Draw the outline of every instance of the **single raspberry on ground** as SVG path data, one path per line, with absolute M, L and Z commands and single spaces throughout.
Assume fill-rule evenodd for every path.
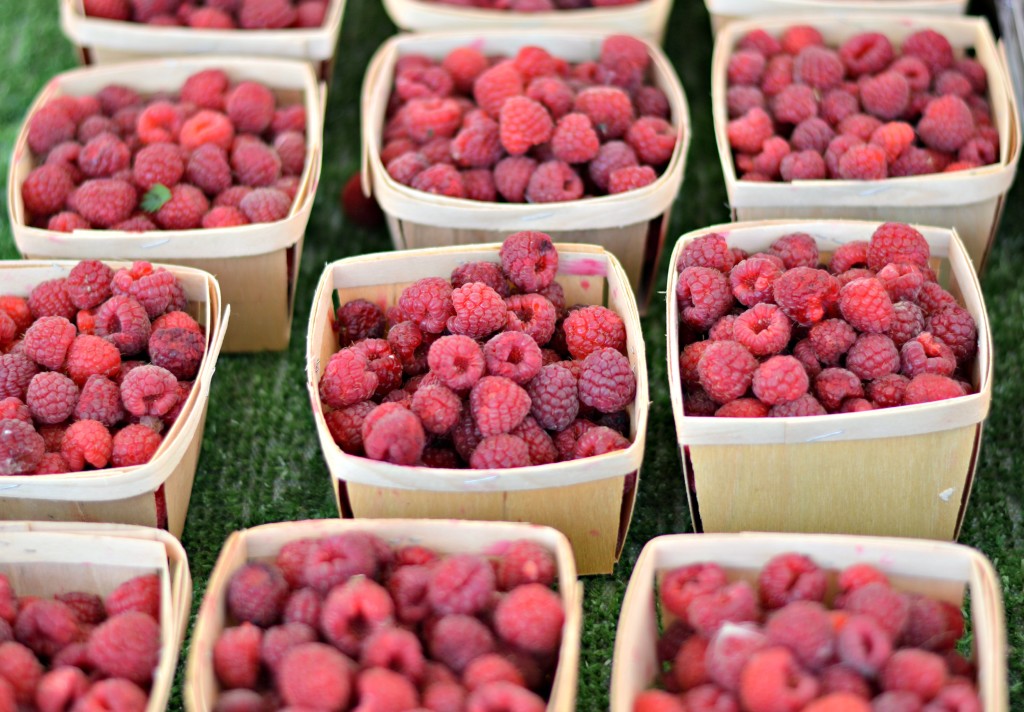
M 78 420 L 69 426 L 64 435 L 61 445 L 61 453 L 71 471 L 82 471 L 87 464 L 96 469 L 101 469 L 107 466 L 112 452 L 112 438 L 106 426 L 96 420 Z
M 126 410 L 131 414 L 137 416 L 160 416 L 166 414 L 177 404 L 179 397 L 176 377 L 165 369 L 154 365 L 143 365 L 133 369 L 126 375 L 121 383 L 121 397 Z
M 364 421 L 362 428 L 363 444 L 367 457 L 397 464 L 411 465 L 416 464 L 422 454 L 426 439 L 423 427 L 418 417 L 402 405 L 394 403 L 384 403 L 369 414 Z
M 113 437 L 110 461 L 114 467 L 127 467 L 144 464 L 153 458 L 162 441 L 162 436 L 151 428 L 142 425 L 130 424 L 117 432 Z
M 143 686 L 151 681 L 160 656 L 160 626 L 152 617 L 140 612 L 127 612 L 112 617 L 95 629 L 88 641 L 88 657 L 99 671 L 113 677 L 122 677 Z

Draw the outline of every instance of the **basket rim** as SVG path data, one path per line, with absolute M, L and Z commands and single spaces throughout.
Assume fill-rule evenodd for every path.
M 523 13 L 502 10 L 459 6 L 421 0 L 383 0 L 386 8 L 397 24 L 400 19 L 391 11 L 403 5 L 415 8 L 418 12 L 429 13 L 439 19 L 448 18 L 455 20 L 474 20 L 484 22 L 499 22 L 503 19 L 518 21 L 522 17 L 506 17 L 510 15 L 527 15 L 527 19 L 551 23 L 556 26 L 571 27 L 573 19 L 607 19 L 611 21 L 658 14 L 663 8 L 671 6 L 671 0 L 641 0 L 641 2 L 617 6 L 580 8 L 569 11 L 557 10 Z

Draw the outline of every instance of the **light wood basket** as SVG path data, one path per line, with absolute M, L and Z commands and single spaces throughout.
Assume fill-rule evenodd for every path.
M 382 45 L 371 60 L 362 87 L 363 143 L 363 192 L 374 195 L 385 214 L 395 249 L 466 245 L 499 241 L 512 232 L 535 229 L 549 233 L 555 241 L 602 245 L 619 259 L 637 293 L 640 306 L 646 310 L 656 279 L 656 269 L 664 242 L 673 202 L 682 184 L 690 135 L 690 118 L 681 83 L 669 60 L 657 46 L 648 43 L 653 81 L 668 97 L 678 138 L 674 152 L 664 171 L 653 184 L 624 193 L 568 202 L 535 204 L 490 203 L 430 194 L 398 183 L 388 174 L 380 159 L 381 136 L 398 57 L 419 53 L 439 60 L 453 49 L 471 44 L 486 54 L 514 55 L 522 46 L 535 45 L 572 62 L 597 59 L 602 41 L 609 33 L 577 31 L 489 31 L 395 36 Z
M 567 304 L 600 304 L 617 312 L 626 324 L 627 354 L 638 384 L 635 402 L 629 407 L 631 444 L 628 448 L 588 459 L 503 470 L 470 470 L 402 466 L 346 454 L 335 443 L 327 427 L 318 388 L 322 370 L 339 347 L 332 325 L 335 306 L 360 297 L 385 308 L 396 303 L 403 289 L 418 279 L 438 276 L 447 278 L 455 266 L 473 261 L 498 261 L 499 244 L 375 254 L 345 259 L 327 265 L 316 290 L 307 338 L 307 384 L 321 446 L 334 483 L 340 513 L 360 517 L 454 518 L 476 520 L 525 521 L 553 527 L 564 533 L 573 545 L 577 567 L 582 574 L 610 573 L 618 558 L 631 517 L 638 484 L 627 490 L 626 476 L 639 471 L 643 457 L 648 413 L 648 385 L 642 332 L 633 293 L 616 258 L 601 247 L 558 243 L 559 271 L 556 281 L 564 288 Z
M 729 244 L 757 253 L 786 233 L 805 232 L 815 238 L 823 259 L 846 241 L 868 240 L 879 223 L 852 221 L 763 221 L 720 225 L 689 233 L 679 240 L 672 255 L 667 292 L 668 372 L 676 431 L 684 465 L 684 483 L 695 527 L 706 532 L 767 531 L 864 534 L 953 540 L 958 536 L 973 482 L 984 423 L 992 397 L 992 335 L 980 286 L 969 257 L 954 230 L 917 226 L 928 241 L 938 278 L 963 304 L 978 324 L 978 349 L 971 377 L 976 393 L 956 399 L 864 412 L 818 416 L 753 419 L 684 416 L 682 383 L 680 377 L 676 265 L 687 242 L 715 231 L 725 236 Z
M 842 218 L 872 220 L 890 220 L 955 227 L 979 271 L 983 269 L 997 229 L 1007 193 L 1014 180 L 1021 152 L 1021 126 L 1013 89 L 1003 57 L 997 48 L 989 24 L 982 18 L 935 16 L 900 17 L 897 21 L 890 15 L 851 14 L 842 16 L 793 15 L 740 21 L 727 25 L 716 38 L 712 64 L 712 105 L 716 138 L 734 220 Z M 873 30 L 888 36 L 897 47 L 907 36 L 926 27 L 944 33 L 958 53 L 972 47 L 988 75 L 988 98 L 1000 137 L 1000 155 L 997 163 L 967 171 L 869 181 L 825 180 L 760 183 L 739 180 L 727 135 L 727 64 L 734 47 L 748 31 L 759 28 L 776 35 L 792 24 L 810 24 L 821 31 L 828 45 L 834 46 L 859 33 Z
M 427 32 L 475 29 L 498 29 L 514 31 L 556 30 L 574 33 L 580 30 L 633 35 L 660 44 L 663 40 L 668 18 L 672 8 L 672 0 L 643 0 L 631 5 L 563 11 L 535 12 L 525 13 L 464 7 L 420 0 L 382 0 L 390 19 L 401 29 L 413 32 Z
M 705 6 L 710 15 L 713 34 L 717 33 L 727 24 L 736 20 L 754 17 L 761 18 L 784 14 L 827 15 L 838 15 L 861 12 L 904 16 L 909 15 L 964 15 L 967 11 L 968 0 L 757 0 L 705 0 Z
M 73 591 L 85 591 L 105 598 L 121 584 L 137 576 L 155 574 L 159 575 L 161 590 L 160 626 L 161 646 L 160 661 L 153 680 L 146 712 L 161 712 L 166 709 L 191 608 L 192 584 L 186 554 L 180 543 L 166 532 L 145 527 L 95 524 L 31 522 L 0 522 L 0 573 L 6 575 L 17 594 L 47 597 Z
M 302 60 L 310 64 L 320 78 L 329 80 L 345 7 L 345 0 L 328 0 L 328 9 L 322 26 L 314 28 L 271 30 L 199 30 L 187 27 L 168 27 L 129 22 L 114 21 L 85 16 L 81 0 L 59 0 L 61 27 L 65 35 L 77 48 L 81 63 L 102 65 L 173 56 L 198 55 L 215 55 L 227 58 L 246 56 Z
M 1008 709 L 1006 626 L 999 579 L 989 560 L 977 550 L 957 544 L 877 537 L 743 533 L 739 534 L 668 535 L 647 542 L 634 568 L 624 598 L 618 624 L 612 667 L 610 712 L 632 712 L 635 696 L 651 686 L 660 670 L 656 650 L 660 625 L 668 627 L 670 614 L 659 610 L 656 588 L 664 572 L 693 563 L 714 562 L 724 567 L 731 580 L 745 580 L 755 585 L 760 569 L 774 556 L 794 551 L 808 556 L 829 574 L 829 600 L 836 589 L 838 572 L 851 565 L 867 563 L 883 571 L 897 590 L 933 597 L 961 607 L 967 593 L 970 597 L 970 627 L 978 676 L 977 687 L 985 712 L 1003 712 Z
M 230 307 L 223 307 L 219 285 L 212 275 L 193 268 L 163 265 L 182 282 L 188 302 L 187 310 L 204 328 L 207 340 L 205 353 L 189 397 L 174 425 L 164 433 L 161 444 L 151 460 L 143 465 L 43 476 L 19 475 L 0 477 L 0 520 L 37 520 L 107 522 L 165 528 L 178 538 L 183 530 L 202 441 L 211 382 L 229 318 Z M 44 281 L 67 276 L 76 262 L 10 261 L 0 263 L 0 293 L 26 296 L 34 286 Z M 166 508 L 166 521 L 159 516 L 161 498 Z M 131 263 L 107 262 L 115 270 Z
M 304 236 L 319 180 L 322 160 L 322 92 L 309 66 L 297 61 L 256 58 L 189 57 L 76 69 L 58 75 L 44 86 L 30 108 L 17 138 L 8 176 L 8 210 L 17 249 L 28 259 L 121 259 L 157 261 L 195 267 L 216 275 L 227 303 L 233 304 L 235 318 L 224 344 L 225 353 L 286 349 L 289 343 L 295 292 Z M 136 233 L 110 230 L 77 230 L 71 233 L 59 233 L 29 226 L 20 187 L 36 164 L 27 143 L 28 118 L 47 102 L 60 95 L 91 95 L 112 82 L 127 85 L 144 95 L 162 91 L 179 90 L 188 76 L 210 67 L 224 70 L 233 81 L 259 81 L 270 87 L 280 101 L 305 103 L 307 156 L 296 197 L 287 217 L 281 221 L 210 230 L 162 230 Z
M 537 543 L 552 553 L 556 562 L 556 583 L 565 611 L 559 659 L 547 708 L 548 712 L 569 712 L 575 708 L 582 613 L 583 586 L 578 580 L 570 545 L 564 536 L 551 528 L 521 524 L 448 520 L 389 519 L 385 520 L 338 520 L 334 519 L 268 524 L 233 533 L 226 540 L 208 583 L 191 640 L 186 671 L 184 694 L 185 708 L 191 712 L 207 712 L 215 708 L 220 689 L 213 670 L 212 659 L 213 647 L 227 620 L 225 605 L 227 586 L 233 573 L 250 561 L 274 561 L 279 550 L 287 543 L 304 538 L 318 538 L 350 532 L 364 532 L 378 536 L 394 546 L 421 545 L 446 554 L 473 553 L 489 554 L 499 551 L 504 543 L 524 539 Z

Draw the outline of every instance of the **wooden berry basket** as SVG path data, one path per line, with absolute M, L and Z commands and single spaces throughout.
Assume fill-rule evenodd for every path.
M 676 267 L 686 243 L 711 232 L 723 233 L 729 244 L 754 252 L 766 249 L 775 239 L 790 232 L 805 232 L 815 238 L 823 259 L 844 242 L 869 239 L 878 224 L 858 221 L 763 221 L 720 225 L 689 233 L 679 239 L 671 259 L 667 291 L 668 373 L 676 430 L 684 466 L 684 484 L 696 530 L 709 532 L 768 531 L 848 533 L 952 540 L 958 536 L 972 486 L 985 419 L 992 399 L 992 338 L 983 296 L 971 261 L 955 230 L 917 226 L 931 246 L 932 264 L 941 282 L 962 302 L 978 324 L 978 349 L 971 379 L 977 393 L 956 399 L 857 413 L 758 419 L 685 416 L 680 374 Z
M 982 18 L 934 16 L 901 17 L 897 22 L 887 15 L 851 14 L 842 16 L 791 15 L 740 21 L 727 25 L 716 38 L 712 62 L 712 105 L 716 138 L 734 220 L 842 218 L 846 219 L 887 220 L 955 227 L 979 271 L 983 269 L 999 223 L 1006 195 L 1015 178 L 1021 151 L 1021 127 L 1012 84 L 988 23 Z M 792 24 L 809 24 L 819 29 L 830 46 L 867 31 L 881 32 L 898 46 L 906 36 L 928 27 L 946 35 L 957 53 L 971 47 L 988 74 L 988 98 L 1000 137 L 1000 154 L 997 163 L 967 171 L 869 181 L 831 180 L 759 183 L 739 180 L 727 135 L 728 117 L 726 103 L 728 59 L 739 40 L 750 30 L 761 29 L 776 35 Z
M 269 30 L 199 30 L 187 27 L 169 27 L 109 20 L 85 16 L 81 0 L 59 0 L 61 27 L 67 39 L 76 46 L 81 63 L 102 65 L 173 56 L 200 55 L 217 55 L 226 59 L 243 56 L 304 60 L 311 65 L 320 79 L 329 80 L 345 7 L 345 0 L 329 0 L 323 25 L 316 28 Z
M 332 325 L 335 305 L 362 297 L 384 308 L 395 304 L 404 287 L 421 278 L 436 276 L 448 277 L 455 266 L 472 261 L 497 261 L 499 244 L 364 255 L 327 264 L 314 296 L 307 340 L 307 383 L 320 442 L 335 488 L 341 516 L 369 517 L 452 518 L 479 520 L 525 521 L 550 526 L 564 533 L 572 544 L 580 574 L 610 573 L 619 557 L 632 514 L 637 487 L 626 488 L 626 476 L 638 472 L 643 458 L 648 411 L 648 389 L 644 345 L 636 304 L 623 271 L 615 257 L 600 247 L 558 243 L 559 271 L 556 281 L 564 288 L 567 304 L 600 304 L 617 312 L 626 323 L 627 355 L 637 380 L 636 401 L 628 408 L 632 443 L 629 448 L 582 460 L 503 470 L 468 470 L 402 466 L 346 454 L 335 443 L 327 427 L 318 388 L 322 369 L 339 346 Z
M 714 562 L 724 567 L 731 580 L 755 581 L 760 569 L 775 555 L 791 552 L 807 555 L 829 574 L 830 592 L 835 590 L 838 572 L 854 564 L 869 563 L 883 572 L 897 590 L 930 596 L 962 607 L 967 593 L 970 599 L 969 622 L 978 677 L 976 686 L 985 712 L 1003 712 L 1009 709 L 1006 662 L 1006 626 L 999 579 L 989 560 L 976 550 L 958 544 L 875 537 L 744 533 L 740 534 L 672 535 L 658 537 L 646 543 L 634 568 L 624 598 L 618 624 L 612 667 L 610 712 L 631 712 L 636 695 L 650 687 L 661 669 L 655 653 L 660 624 L 667 627 L 666 613 L 660 610 L 655 588 L 663 572 L 693 563 Z
M 178 266 L 163 265 L 181 281 L 188 299 L 187 311 L 203 326 L 207 337 L 206 350 L 188 400 L 151 460 L 145 465 L 42 476 L 20 475 L 0 477 L 0 520 L 34 520 L 104 522 L 159 527 L 179 538 L 183 530 L 202 441 L 211 382 L 229 318 L 230 307 L 223 307 L 219 284 L 214 276 L 196 269 Z M 33 286 L 47 280 L 66 277 L 76 262 L 10 261 L 0 263 L 0 294 L 27 295 Z M 109 265 L 116 270 L 131 263 L 109 261 Z
M 160 663 L 155 673 L 146 712 L 161 712 L 166 709 L 191 609 L 192 585 L 186 553 L 179 542 L 166 532 L 146 527 L 100 524 L 31 522 L 0 522 L 0 536 L 4 544 L 0 549 L 0 574 L 6 575 L 17 594 L 47 597 L 72 591 L 84 591 L 106 597 L 124 582 L 141 575 L 156 574 L 160 577 L 161 593 L 160 625 L 161 645 Z
M 465 7 L 421 0 L 382 0 L 390 19 L 401 29 L 413 32 L 427 32 L 475 29 L 500 29 L 516 31 L 555 30 L 574 32 L 579 30 L 612 32 L 642 37 L 661 45 L 672 6 L 672 0 L 643 0 L 631 5 L 563 11 L 533 12 L 516 12 Z
M 304 235 L 319 180 L 322 158 L 322 92 L 309 66 L 296 61 L 256 58 L 189 57 L 171 60 L 157 60 L 72 70 L 56 76 L 41 90 L 29 110 L 16 142 L 8 177 L 8 210 L 17 249 L 27 259 L 120 259 L 158 261 L 195 267 L 217 275 L 225 300 L 234 306 L 234 323 L 224 342 L 224 352 L 277 351 L 288 347 L 297 279 Z M 307 159 L 289 215 L 281 221 L 210 230 L 164 230 L 135 233 L 111 230 L 77 230 L 71 233 L 59 233 L 29 226 L 20 187 L 35 165 L 27 140 L 28 117 L 56 96 L 93 94 L 110 83 L 125 84 L 144 95 L 162 91 L 178 91 L 189 75 L 210 68 L 223 69 L 233 81 L 259 81 L 273 89 L 279 101 L 304 102 L 307 118 Z
M 963 15 L 967 13 L 968 0 L 750 0 L 705 0 L 705 6 L 710 15 L 713 33 L 717 33 L 730 22 L 755 16 L 759 18 L 783 14 L 833 15 L 855 12 L 905 15 Z
M 572 62 L 597 59 L 602 42 L 609 32 L 490 31 L 396 36 L 384 43 L 370 61 L 362 88 L 363 142 L 363 192 L 374 196 L 385 213 L 395 250 L 495 242 L 519 230 L 544 230 L 556 241 L 601 245 L 618 258 L 636 291 L 641 308 L 646 310 L 656 279 L 656 270 L 665 238 L 672 205 L 682 183 L 690 134 L 689 112 L 681 84 L 665 53 L 648 42 L 654 82 L 668 97 L 677 134 L 676 147 L 669 162 L 654 184 L 624 193 L 568 202 L 537 204 L 490 203 L 430 194 L 398 183 L 388 174 L 380 159 L 381 135 L 398 57 L 419 53 L 439 60 L 454 48 L 472 44 L 486 54 L 514 55 L 522 46 L 535 45 Z
M 213 647 L 225 624 L 226 615 L 225 604 L 227 586 L 233 573 L 250 561 L 273 561 L 281 548 L 289 542 L 305 538 L 317 538 L 357 531 L 375 535 L 396 546 L 421 545 L 447 554 L 462 553 L 487 553 L 503 542 L 526 539 L 541 545 L 553 554 L 556 562 L 556 585 L 566 613 L 558 662 L 547 710 L 551 712 L 569 712 L 575 708 L 582 611 L 583 585 L 578 581 L 571 548 L 565 537 L 554 529 L 523 524 L 448 520 L 368 519 L 364 520 L 314 520 L 269 524 L 235 532 L 226 540 L 209 580 L 191 639 L 185 679 L 184 697 L 185 707 L 190 712 L 208 712 L 214 709 L 220 689 L 214 674 L 212 662 Z

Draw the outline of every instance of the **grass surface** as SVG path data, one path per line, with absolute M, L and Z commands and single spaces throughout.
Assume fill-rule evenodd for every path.
M 304 335 L 314 286 L 325 262 L 347 256 L 391 249 L 385 229 L 368 231 L 347 223 L 336 199 L 345 179 L 359 167 L 359 94 L 363 71 L 374 49 L 395 31 L 377 0 L 349 0 L 326 115 L 323 175 L 306 238 L 290 349 L 285 353 L 221 357 L 213 384 L 205 440 L 183 540 L 190 558 L 197 609 L 223 540 L 234 530 L 267 522 L 336 516 L 327 470 L 317 444 L 304 383 Z M 1000 234 L 983 282 L 995 340 L 995 387 L 979 467 L 961 541 L 982 550 L 994 563 L 1001 577 L 1009 627 L 1011 707 L 1024 709 L 1024 530 L 1022 526 L 1024 444 L 1021 437 L 1024 396 L 1024 202 L 1020 184 L 1010 194 Z M 653 404 L 641 487 L 630 534 L 615 575 L 587 578 L 578 709 L 606 710 L 613 643 L 619 607 L 634 562 L 645 541 L 660 534 L 689 531 L 690 523 L 680 477 L 681 467 L 674 436 L 665 365 L 665 317 L 657 302 L 644 323 Z M 725 191 L 713 139 L 709 76 L 711 37 L 703 5 L 696 0 L 677 0 L 667 35 L 666 50 L 679 72 L 690 102 L 693 134 L 683 191 L 676 203 L 669 232 L 673 238 L 691 229 L 728 220 Z M 76 65 L 75 54 L 58 29 L 56 2 L 0 2 L 0 168 L 5 176 L 14 138 L 31 99 L 51 75 Z M 0 258 L 18 258 L 6 219 L 0 227 Z M 664 291 L 668 244 L 659 274 L 659 293 Z M 180 671 L 170 709 L 180 708 Z

